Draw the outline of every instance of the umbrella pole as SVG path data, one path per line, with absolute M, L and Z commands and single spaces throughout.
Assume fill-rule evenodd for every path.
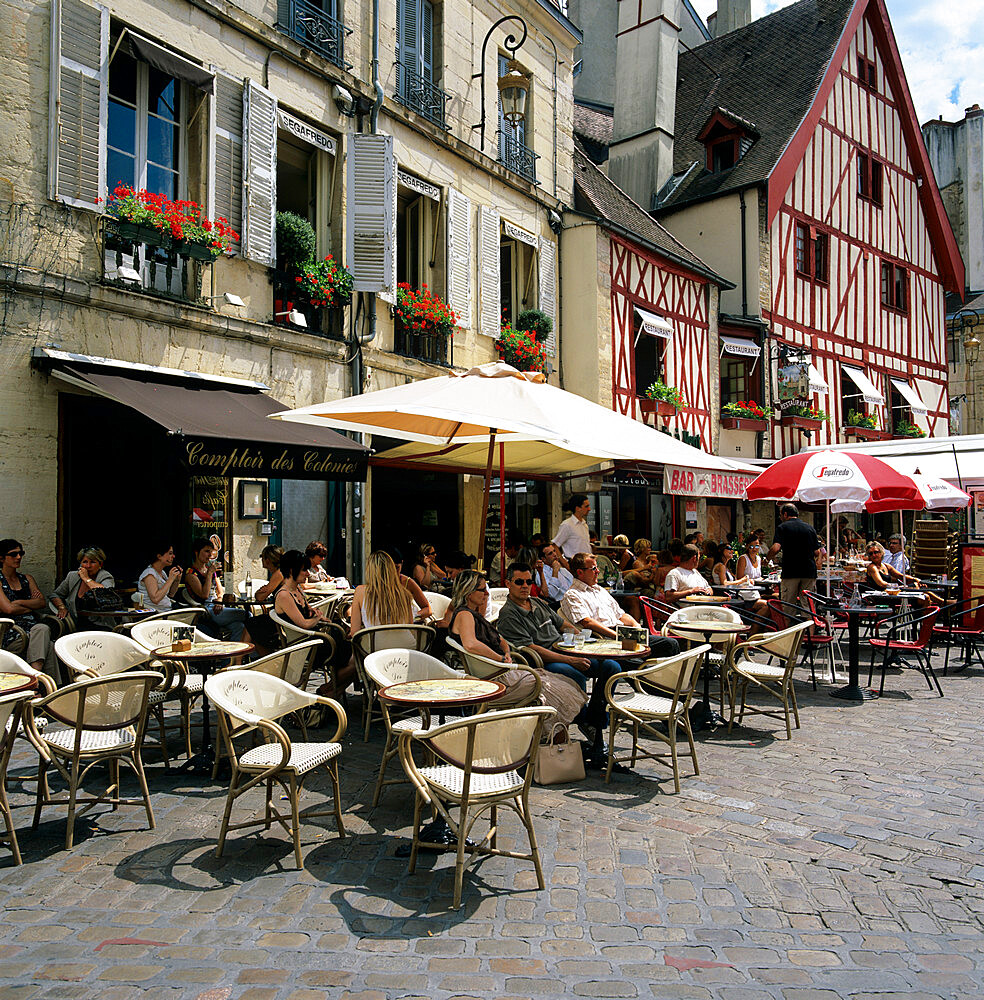
M 500 559 L 500 587 L 505 585 L 505 575 L 506 571 L 505 558 L 505 508 L 504 485 L 504 444 L 500 439 L 499 446 L 499 468 L 500 490 L 500 550 L 501 554 Z
M 489 445 L 485 475 L 482 512 L 481 516 L 477 550 L 478 556 L 478 565 L 480 569 L 484 569 L 485 548 L 485 534 L 491 486 L 491 474 L 496 436 L 496 429 L 492 428 Z
M 835 548 L 832 544 L 830 528 L 830 500 L 826 499 L 826 552 L 824 574 L 826 578 L 827 588 L 827 595 L 830 596 L 832 591 L 831 572 L 831 559 L 833 554 L 832 549 Z

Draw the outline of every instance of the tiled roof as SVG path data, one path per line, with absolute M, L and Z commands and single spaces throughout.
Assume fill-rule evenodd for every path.
M 611 113 L 588 107 L 575 103 L 574 108 L 574 134 L 604 146 L 610 145 L 612 137 L 613 117 Z
M 643 243 L 725 286 L 730 285 L 654 219 L 606 176 L 588 157 L 580 145 L 576 145 L 574 156 L 575 208 L 614 224 L 617 228 L 637 238 Z
M 716 108 L 755 124 L 760 136 L 732 169 L 712 174 L 703 169 L 696 170 L 659 206 L 661 210 L 765 181 L 809 109 L 856 0 L 802 0 L 693 49 L 679 54 L 675 118 L 674 175 L 681 174 L 696 161 L 703 167 L 707 153 L 697 137 Z

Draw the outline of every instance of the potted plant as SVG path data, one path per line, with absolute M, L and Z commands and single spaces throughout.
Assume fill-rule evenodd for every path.
M 353 278 L 348 269 L 338 264 L 330 254 L 321 260 L 313 260 L 304 265 L 302 273 L 294 277 L 298 292 L 307 297 L 313 307 L 332 308 L 345 305 L 350 301 L 353 287 Z
M 310 221 L 292 212 L 277 212 L 275 221 L 276 235 L 277 267 L 289 278 L 293 278 L 303 273 L 307 265 L 314 259 L 316 251 L 316 235 Z
M 904 420 L 899 420 L 895 426 L 895 437 L 920 438 L 926 436 L 926 432 L 922 428 L 910 421 Z
M 500 337 L 495 344 L 500 359 L 520 371 L 531 371 L 544 373 L 546 366 L 546 354 L 544 345 L 538 341 L 532 331 L 514 329 L 506 322 L 501 328 Z
M 673 416 L 684 404 L 683 394 L 679 388 L 667 386 L 661 379 L 655 379 L 645 391 L 645 398 L 638 400 L 640 411 L 644 414 L 655 413 L 660 416 Z
M 802 405 L 796 404 L 781 411 L 780 422 L 783 426 L 789 426 L 804 431 L 818 431 L 825 420 L 829 419 L 827 414 L 819 408 L 808 405 Z
M 729 429 L 760 432 L 768 430 L 768 421 L 773 414 L 771 409 L 761 406 L 757 402 L 749 400 L 729 403 L 722 406 L 721 428 Z
M 547 314 L 538 309 L 529 309 L 521 311 L 516 319 L 514 329 L 518 331 L 526 331 L 531 333 L 540 344 L 545 344 L 553 328 L 553 321 Z
M 195 202 L 186 200 L 166 203 L 164 215 L 179 255 L 211 263 L 224 252 L 230 252 L 234 243 L 239 241 L 239 235 L 222 216 L 210 221 L 206 216 L 203 207 Z
M 871 440 L 883 439 L 886 435 L 878 428 L 878 419 L 876 414 L 868 414 L 853 409 L 848 411 L 845 427 L 845 433 L 860 439 Z

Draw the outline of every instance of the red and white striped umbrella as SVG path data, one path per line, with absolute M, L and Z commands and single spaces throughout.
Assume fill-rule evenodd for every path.
M 890 499 L 882 500 L 870 500 L 866 502 L 848 500 L 836 501 L 831 508 L 833 513 L 866 511 L 870 513 L 875 513 L 898 510 L 950 510 L 959 509 L 969 506 L 972 500 L 970 495 L 943 479 L 923 476 L 917 472 L 910 477 L 917 485 L 920 495 L 920 501 L 900 503 Z
M 918 487 L 911 477 L 899 473 L 880 459 L 861 453 L 834 451 L 795 454 L 778 460 L 751 483 L 745 493 L 748 500 L 800 500 L 805 503 L 842 500 L 869 501 L 890 501 L 889 509 L 921 507 L 924 502 Z

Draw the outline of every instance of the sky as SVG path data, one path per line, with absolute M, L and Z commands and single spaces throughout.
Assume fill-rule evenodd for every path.
M 920 124 L 942 115 L 945 120 L 956 121 L 963 118 L 965 108 L 977 103 L 984 106 L 984 0 L 887 0 L 887 6 Z M 757 18 L 787 5 L 794 0 L 751 0 L 752 18 Z M 717 8 L 717 0 L 692 0 L 695 9 L 705 17 Z

